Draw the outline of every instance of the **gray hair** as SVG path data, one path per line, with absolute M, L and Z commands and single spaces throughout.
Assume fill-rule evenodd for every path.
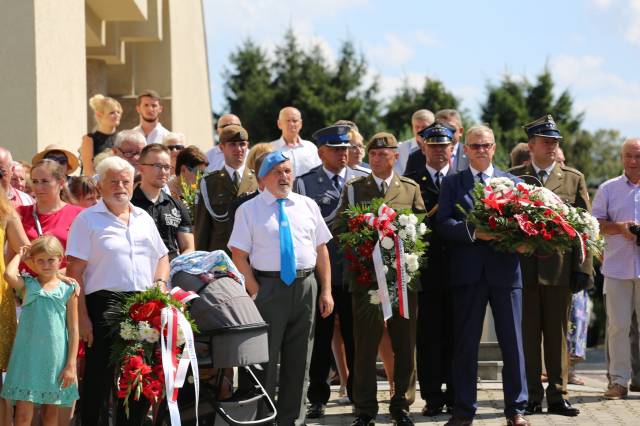
M 462 128 L 462 119 L 459 112 L 454 109 L 443 109 L 436 112 L 435 119 L 441 122 L 448 122 L 451 120 L 455 120 L 458 126 Z
M 118 133 L 115 140 L 113 147 L 120 149 L 123 143 L 127 141 L 136 142 L 140 142 L 146 145 L 146 140 L 143 134 L 136 130 L 130 129 L 132 130 L 124 130 Z
M 429 121 L 431 125 L 435 120 L 435 117 L 432 111 L 431 111 L 427 109 L 421 109 L 416 111 L 412 114 L 411 121 L 413 123 L 419 120 L 422 120 Z
M 120 172 L 124 171 L 128 172 L 133 179 L 135 171 L 134 167 L 125 160 L 119 157 L 115 156 L 111 156 L 103 160 L 97 165 L 96 172 L 100 181 L 102 181 L 108 171 Z
M 495 137 L 493 132 L 491 128 L 486 125 L 482 124 L 477 124 L 472 126 L 467 130 L 465 141 L 470 138 L 471 135 L 478 134 L 486 133 L 490 134 L 495 144 Z
M 170 141 L 175 140 L 183 144 L 184 144 L 186 139 L 184 134 L 183 133 L 175 132 L 168 132 L 163 138 L 163 144 L 165 145 Z

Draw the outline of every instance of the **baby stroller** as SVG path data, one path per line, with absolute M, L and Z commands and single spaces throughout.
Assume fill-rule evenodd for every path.
M 200 425 L 259 425 L 273 422 L 276 416 L 275 405 L 249 366 L 268 361 L 268 324 L 264 322 L 253 302 L 246 292 L 240 275 L 224 251 L 204 252 L 199 251 L 178 257 L 171 262 L 171 285 L 180 287 L 184 290 L 197 292 L 200 297 L 190 301 L 189 311 L 200 331 L 194 335 L 196 352 L 201 379 L 199 403 L 197 416 Z M 196 425 L 195 389 L 189 376 L 179 393 L 178 403 L 182 425 Z M 246 383 L 229 398 L 220 401 L 218 396 L 224 380 L 224 369 L 238 367 Z M 170 425 L 169 412 L 164 403 L 156 418 L 155 424 L 161 426 Z M 258 418 L 258 407 L 262 402 L 267 408 L 268 414 L 263 418 Z

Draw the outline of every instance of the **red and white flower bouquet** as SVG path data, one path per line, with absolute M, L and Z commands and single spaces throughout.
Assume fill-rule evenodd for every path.
M 347 267 L 350 278 L 356 285 L 368 290 L 371 305 L 376 307 L 386 321 L 392 314 L 392 309 L 397 309 L 402 317 L 408 318 L 407 291 L 415 289 L 421 263 L 425 260 L 424 255 L 427 245 L 423 238 L 429 230 L 423 222 L 424 214 L 416 215 L 409 209 L 396 211 L 385 204 L 382 199 L 373 199 L 370 205 L 358 205 L 347 208 L 343 214 L 346 221 L 348 231 L 338 235 L 347 263 Z
M 531 252 L 538 250 L 542 252 L 561 251 L 578 247 L 583 260 L 589 251 L 594 255 L 600 254 L 603 247 L 603 240 L 599 234 L 599 225 L 596 219 L 586 210 L 568 205 L 559 197 L 547 188 L 515 182 L 506 177 L 490 178 L 486 184 L 477 183 L 473 189 L 474 207 L 467 214 L 467 219 L 477 230 L 495 237 L 491 242 L 499 251 L 515 252 L 524 246 Z

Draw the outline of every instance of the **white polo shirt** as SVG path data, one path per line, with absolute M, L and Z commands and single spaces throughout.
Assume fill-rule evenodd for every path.
M 83 276 L 85 295 L 101 290 L 115 291 L 143 291 L 152 286 L 157 265 L 159 259 L 168 253 L 154 222 L 150 215 L 143 210 L 130 204 L 131 212 L 128 225 L 124 223 L 108 210 L 101 199 L 97 204 L 82 211 L 76 218 L 72 224 L 67 242 L 66 254 L 88 262 Z
M 233 230 L 228 244 L 229 248 L 234 247 L 249 253 L 250 262 L 253 268 L 264 271 L 280 271 L 279 206 L 276 199 L 266 188 L 262 193 L 241 205 L 236 212 Z M 285 205 L 285 211 L 290 225 L 296 258 L 296 269 L 306 269 L 316 267 L 317 247 L 328 242 L 333 237 L 327 227 L 317 204 L 310 198 L 291 192 Z
M 300 176 L 313 168 L 318 166 L 322 163 L 318 155 L 318 151 L 316 145 L 309 141 L 298 138 L 299 144 L 294 147 L 288 146 L 282 137 L 279 139 L 271 142 L 272 147 L 274 150 L 283 152 L 291 161 L 294 171 L 294 176 Z
M 145 138 L 147 144 L 151 144 L 156 143 L 162 144 L 164 138 L 170 131 L 163 126 L 159 121 L 154 128 L 149 134 L 145 135 L 141 125 L 136 126 L 132 129 L 141 133 Z

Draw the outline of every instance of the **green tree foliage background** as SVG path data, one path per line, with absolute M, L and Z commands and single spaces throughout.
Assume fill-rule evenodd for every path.
M 410 119 L 414 111 L 425 108 L 435 112 L 444 108 L 458 109 L 463 117 L 463 123 L 467 128 L 475 122 L 486 123 L 494 130 L 497 144 L 495 163 L 502 168 L 509 168 L 509 152 L 516 143 L 527 141 L 522 125 L 551 113 L 561 129 L 564 138 L 561 143 L 568 164 L 583 172 L 591 185 L 596 185 L 608 178 L 620 174 L 619 151 L 623 137 L 616 130 L 603 129 L 592 132 L 582 129 L 583 113 L 575 111 L 571 94 L 567 90 L 557 93 L 551 74 L 546 68 L 531 82 L 506 75 L 498 82 L 487 82 L 485 99 L 481 103 L 479 120 L 474 120 L 468 110 L 461 110 L 462 101 L 446 88 L 440 80 L 427 77 L 420 91 L 405 82 L 389 100 L 380 99 L 379 78 L 371 76 L 366 59 L 349 40 L 342 43 L 334 65 L 327 60 L 318 45 L 303 49 L 292 30 L 288 30 L 272 57 L 251 39 L 245 40 L 230 56 L 230 67 L 224 71 L 224 87 L 225 109 L 239 116 L 249 133 L 252 143 L 277 139 L 280 134 L 276 124 L 279 110 L 285 106 L 294 106 L 302 112 L 304 126 L 301 135 L 308 140 L 314 131 L 342 119 L 355 121 L 366 140 L 379 130 L 391 131 L 400 141 L 412 137 Z

